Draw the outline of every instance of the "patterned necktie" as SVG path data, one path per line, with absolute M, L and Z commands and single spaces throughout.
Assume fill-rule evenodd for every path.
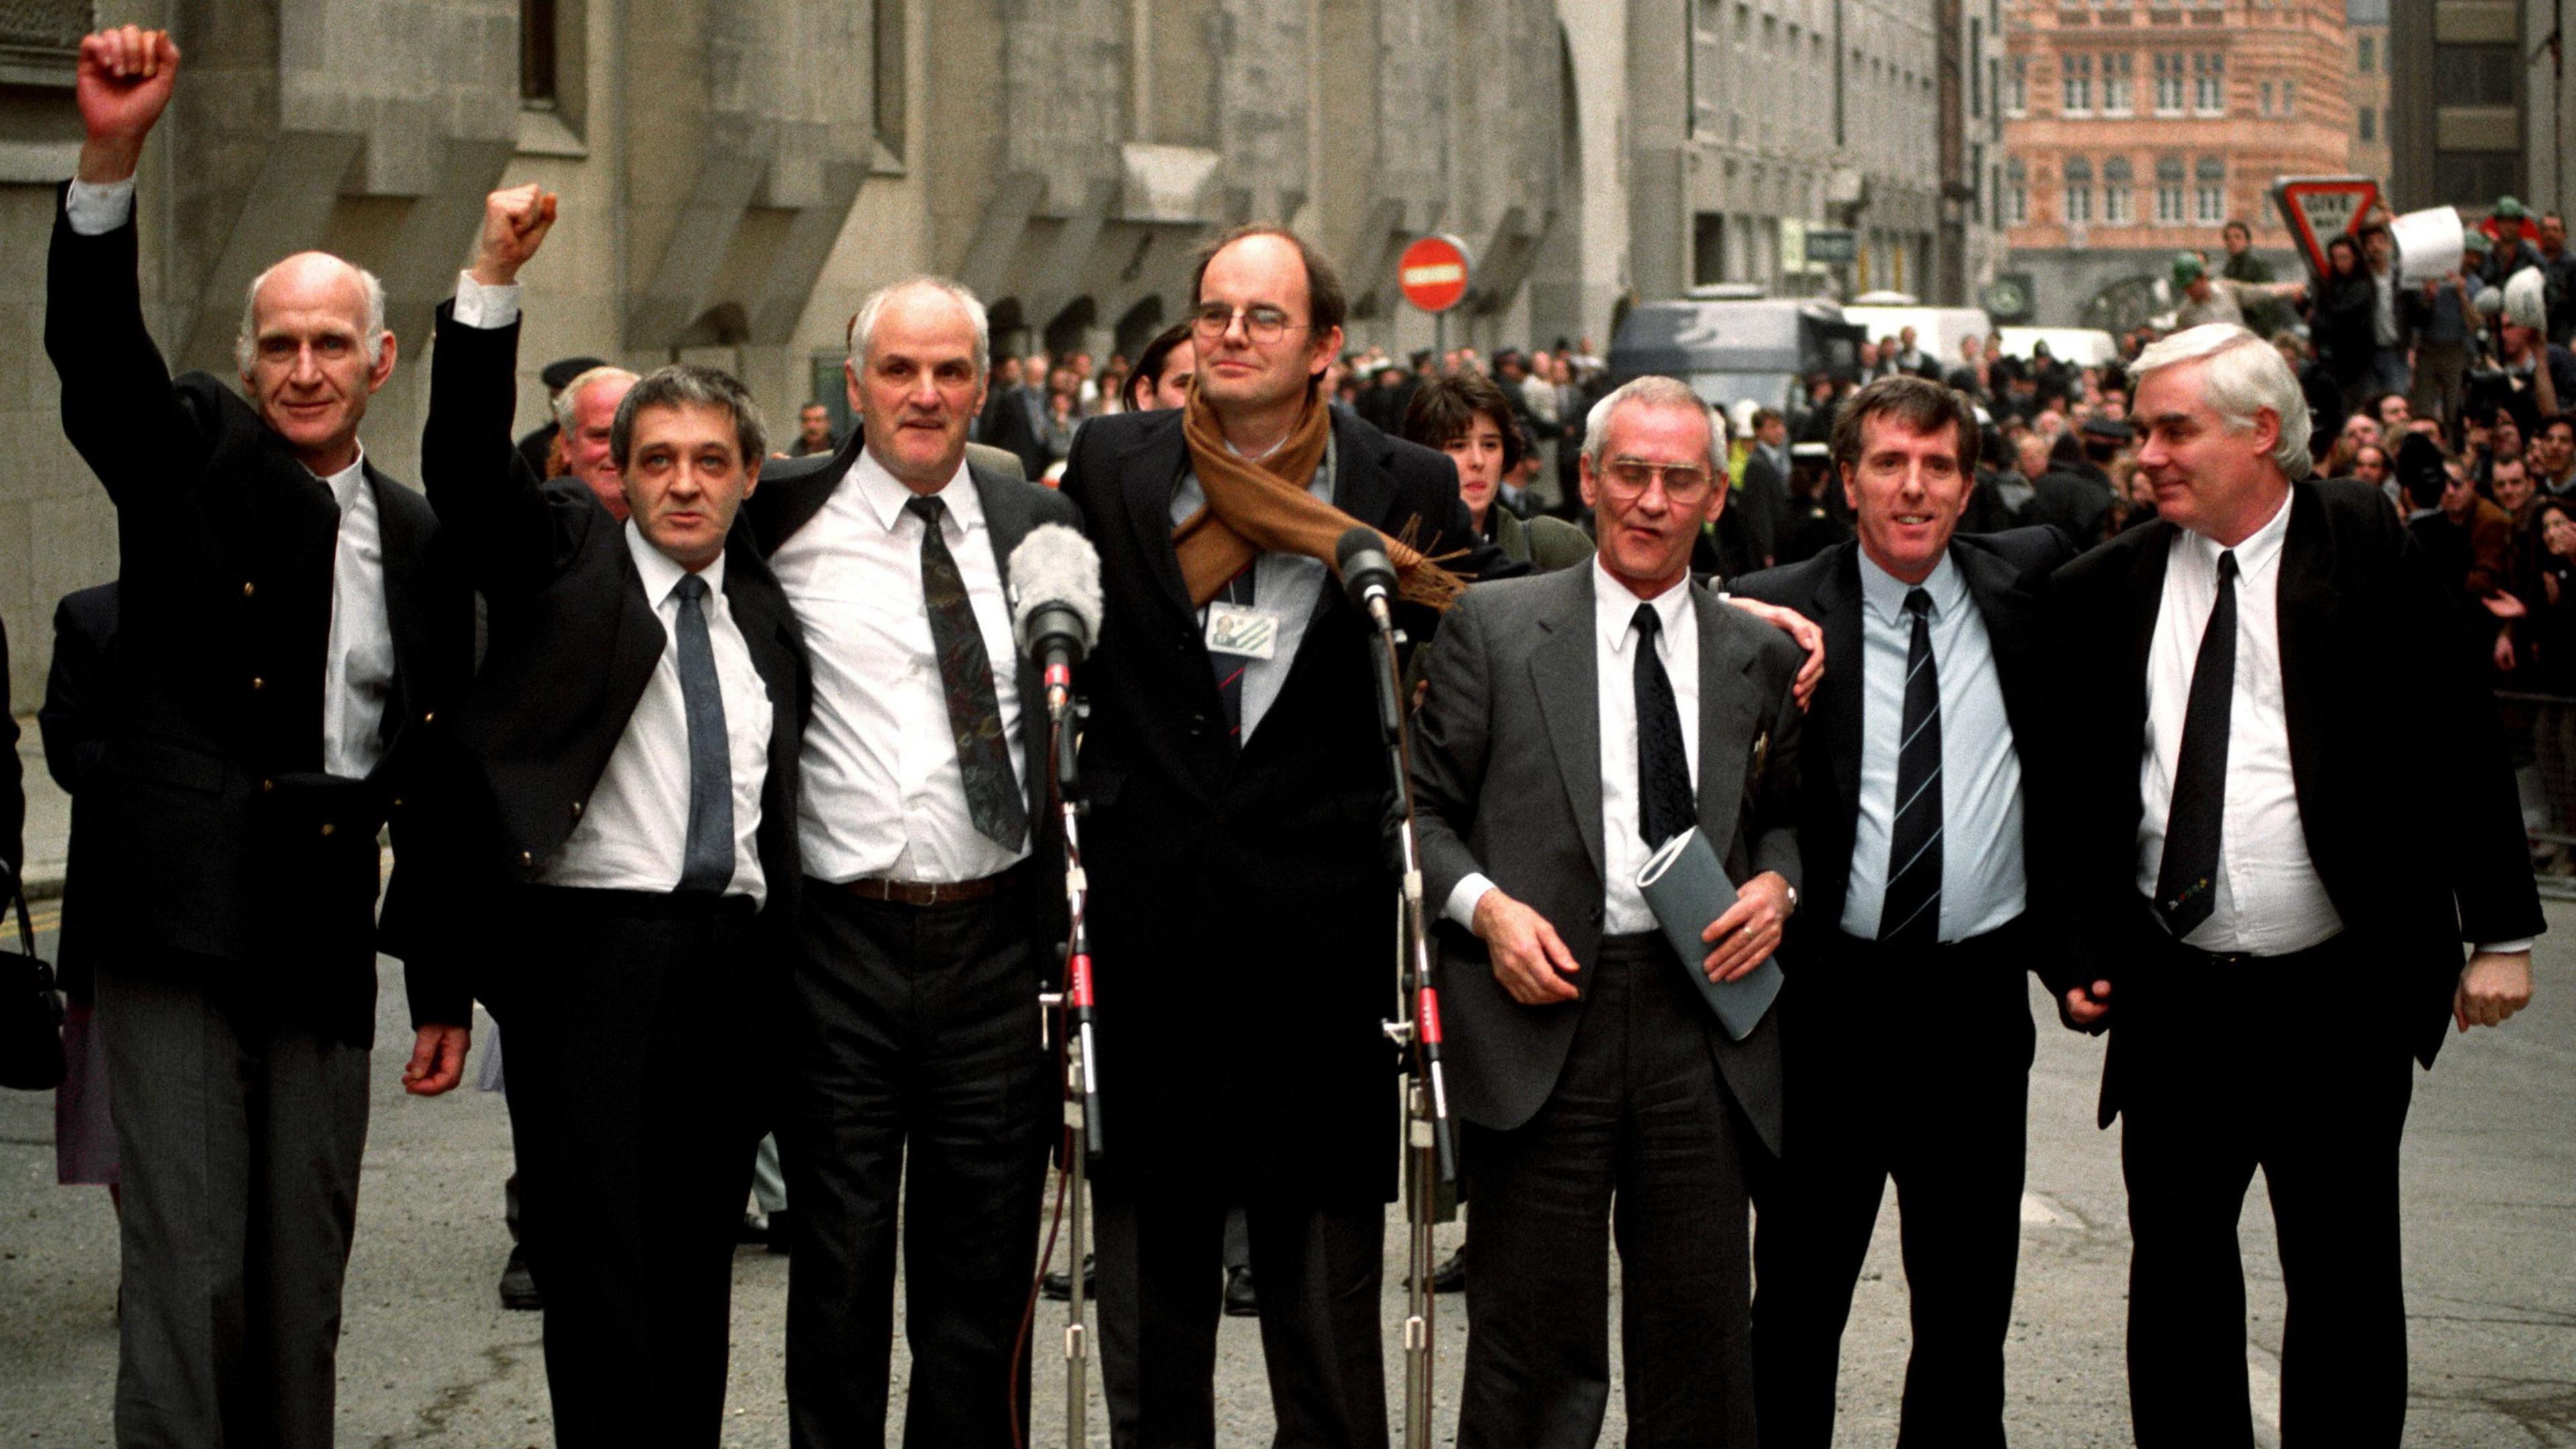
M 677 889 L 686 892 L 717 892 L 729 884 L 735 868 L 735 835 L 729 737 L 704 605 L 710 590 L 702 577 L 693 573 L 682 578 L 672 591 L 678 600 L 677 665 L 683 698 L 689 750 L 689 803 L 682 870 Z
M 1641 836 L 1650 851 L 1696 825 L 1695 799 L 1677 701 L 1655 645 L 1662 625 L 1652 604 L 1639 603 L 1632 620 L 1638 636 L 1638 652 L 1633 670 L 1638 746 L 1638 778 Z
M 1892 821 L 1889 871 L 1882 901 L 1879 941 L 1930 946 L 1938 941 L 1942 869 L 1942 751 L 1938 675 L 1929 628 L 1929 592 L 1917 586 L 1903 600 L 1912 621 L 1897 762 L 1896 812 Z
M 2219 867 L 2235 673 L 2237 560 L 2231 549 L 2219 555 L 2217 590 L 2197 656 L 2190 689 L 2154 903 L 2173 936 L 2179 940 L 2206 921 L 2214 911 L 2214 879 Z
M 1009 755 L 985 645 L 960 570 L 944 539 L 941 523 L 947 508 L 937 496 L 915 496 L 905 505 L 924 525 L 921 560 L 924 595 L 972 824 L 978 832 L 1010 851 L 1019 849 L 1028 835 L 1025 808 Z

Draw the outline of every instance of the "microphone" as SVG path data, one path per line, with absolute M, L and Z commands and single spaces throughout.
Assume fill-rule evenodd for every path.
M 1007 565 L 1014 640 L 1024 656 L 1041 666 L 1049 715 L 1060 716 L 1070 692 L 1070 673 L 1096 642 L 1104 610 L 1099 556 L 1094 546 L 1076 530 L 1058 523 L 1034 527 L 1010 554 Z
M 1396 594 L 1397 580 L 1395 569 L 1384 549 L 1379 532 L 1366 526 L 1355 526 L 1343 533 L 1336 543 L 1336 566 L 1346 592 L 1353 605 L 1369 615 L 1383 631 L 1393 628 L 1389 607 Z

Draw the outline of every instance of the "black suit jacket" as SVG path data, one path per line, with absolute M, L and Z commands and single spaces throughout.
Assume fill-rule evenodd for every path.
M 1038 884 L 1028 894 L 1038 912 L 1029 925 L 1036 932 L 1062 934 L 1067 912 L 1060 885 L 1062 865 L 1061 833 L 1051 812 L 1043 683 L 1039 667 L 1024 655 L 1017 660 L 1023 756 L 1021 772 Z M 744 512 L 744 520 L 764 559 L 804 527 L 822 508 L 858 460 L 864 446 L 862 430 L 856 427 L 835 453 L 772 461 Z M 1079 511 L 1051 488 L 975 465 L 970 459 L 967 472 L 979 500 L 1002 579 L 1010 580 L 1009 557 L 1033 528 L 1049 523 L 1081 528 Z
M 1034 479 L 1042 477 L 1052 461 L 1040 425 L 1040 408 L 1034 391 L 1025 384 L 1016 384 L 992 390 L 979 420 L 977 440 L 1012 452 L 1020 457 L 1025 478 Z M 835 479 L 847 468 L 845 464 L 831 473 Z
M 1092 710 L 1080 761 L 1092 818 L 1085 835 L 1098 980 L 1100 1073 L 1110 1140 L 1103 1171 L 1195 1183 L 1229 1178 L 1249 1191 L 1356 1205 L 1387 1200 L 1395 1181 L 1393 1055 L 1379 1028 L 1392 1009 L 1395 886 L 1384 868 L 1380 833 L 1392 783 L 1377 721 L 1370 626 L 1329 580 L 1274 704 L 1240 749 L 1228 738 L 1209 654 L 1171 542 L 1170 499 L 1188 464 L 1180 411 L 1099 416 L 1080 430 L 1062 487 L 1082 510 L 1101 555 L 1107 620 L 1081 680 Z M 1412 525 L 1427 552 L 1468 551 L 1449 566 L 1469 576 L 1523 572 L 1472 528 L 1449 459 L 1335 411 L 1336 507 L 1393 535 Z M 1413 639 L 1428 639 L 1437 620 L 1408 605 L 1398 611 Z
M 59 201 L 48 269 L 47 349 L 61 376 L 65 432 L 118 505 L 122 610 L 117 657 L 120 705 L 102 797 L 104 918 L 139 948 L 253 965 L 315 1008 L 325 1027 L 352 1041 L 371 1040 L 377 947 L 417 963 L 430 903 L 414 896 L 398 863 L 378 925 L 376 835 L 390 814 L 399 863 L 411 833 L 402 801 L 425 756 L 425 726 L 471 670 L 472 594 L 427 502 L 369 466 L 365 477 L 379 512 L 396 671 L 382 721 L 386 754 L 365 783 L 323 775 L 323 690 L 339 512 L 334 498 L 230 387 L 203 372 L 172 379 L 141 318 L 133 224 L 94 238 L 72 232 Z
M 94 989 L 93 939 L 88 927 L 90 857 L 100 828 L 96 786 L 107 768 L 117 706 L 112 661 L 118 622 L 118 585 L 112 582 L 73 592 L 59 601 L 54 616 L 54 642 L 45 698 L 37 716 L 48 772 L 71 799 L 70 829 L 55 967 L 66 992 L 88 1001 Z
M 2076 553 L 2053 527 L 2029 527 L 1991 535 L 1954 534 L 1948 550 L 1987 631 L 2023 777 L 2027 921 L 2042 930 L 2032 962 L 2056 992 L 2085 980 L 2069 949 L 2071 938 L 2052 871 L 2058 856 L 2049 806 L 2063 762 L 2063 731 L 2054 715 L 2057 689 L 2045 603 L 2048 574 Z M 1809 708 L 1797 825 L 1806 877 L 1799 914 L 1791 923 L 1790 952 L 1801 972 L 1828 967 L 1830 954 L 1817 949 L 1837 931 L 1845 908 L 1858 815 L 1865 693 L 1861 667 L 1865 606 L 1858 542 L 1852 540 L 1807 561 L 1733 581 L 1732 592 L 1802 612 L 1825 630 L 1828 667 Z
M 444 741 L 449 787 L 442 792 L 441 873 L 460 899 L 488 901 L 532 876 L 568 839 L 664 654 L 668 636 L 646 596 L 621 524 L 577 478 L 538 481 L 511 442 L 518 327 L 476 328 L 455 323 L 451 302 L 440 307 L 421 462 L 431 501 L 468 559 L 487 603 L 488 637 L 484 662 Z M 798 881 L 797 770 L 809 685 L 801 634 L 779 587 L 739 519 L 725 554 L 724 595 L 774 709 L 757 839 L 767 890 L 764 918 L 776 930 L 793 919 Z M 444 974 L 437 986 L 449 999 L 505 1000 L 513 983 L 467 974 Z M 465 931 L 480 929 L 472 910 L 457 910 Z
M 2464 943 L 2533 937 L 2543 930 L 2517 798 L 2490 695 L 2468 669 L 2465 640 L 2422 555 L 2378 489 L 2353 481 L 2295 483 L 2278 581 L 2279 639 L 2292 768 L 2307 850 L 2368 974 L 2318 986 L 2378 1003 L 2385 1030 L 2429 1066 L 2445 1035 Z M 2065 737 L 2079 743 L 2069 789 L 2070 902 L 2092 975 L 2112 981 L 2112 1041 L 2101 1114 L 2105 1126 L 2119 1108 L 2123 1022 L 2175 1001 L 2179 1014 L 2239 1009 L 2201 982 L 2174 982 L 2163 930 L 2137 888 L 2140 772 L 2148 706 L 2147 669 L 2175 525 L 2159 520 L 2129 531 L 2058 570 L 2053 578 Z M 2406 769 L 2389 766 L 2390 740 L 2422 744 Z

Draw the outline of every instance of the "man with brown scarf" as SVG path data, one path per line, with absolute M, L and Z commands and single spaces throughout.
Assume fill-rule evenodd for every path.
M 1097 1189 L 1104 1360 L 1118 1445 L 1211 1445 L 1221 1228 L 1229 1195 L 1246 1205 L 1280 1443 L 1386 1444 L 1379 1322 L 1383 1226 L 1398 1157 L 1392 1053 L 1379 1027 L 1390 1008 L 1395 896 L 1379 843 L 1388 778 L 1375 715 L 1367 623 L 1329 575 L 1335 540 L 1356 522 L 1385 534 L 1401 577 L 1400 622 L 1419 641 L 1463 580 L 1521 571 L 1473 531 L 1448 459 L 1330 410 L 1316 383 L 1340 349 L 1345 300 L 1331 267 L 1289 231 L 1259 226 L 1229 235 L 1203 257 L 1192 289 L 1198 371 L 1186 409 L 1093 418 L 1078 435 L 1062 485 L 1101 551 L 1108 617 L 1083 681 L 1092 710 L 1083 745 L 1105 1127 Z

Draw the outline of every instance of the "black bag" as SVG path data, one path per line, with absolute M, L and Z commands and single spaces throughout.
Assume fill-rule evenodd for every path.
M 66 1015 L 51 966 L 36 956 L 35 938 L 22 885 L 12 880 L 12 896 L 17 912 L 21 952 L 0 951 L 0 1087 L 34 1091 L 50 1090 L 61 1085 L 67 1071 L 60 1029 Z

